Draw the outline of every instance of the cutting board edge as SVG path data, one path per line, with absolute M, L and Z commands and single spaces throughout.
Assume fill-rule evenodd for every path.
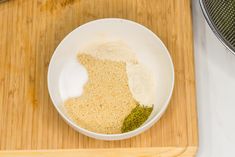
M 109 149 L 111 148 L 103 149 L 58 149 L 38 150 L 16 150 L 0 151 L 0 156 L 9 157 L 27 157 L 34 156 L 39 157 L 55 156 L 59 157 L 72 156 L 70 157 L 76 156 L 91 157 L 95 156 L 97 157 L 101 156 L 103 157 L 107 157 L 115 155 L 123 157 L 134 156 L 144 156 L 148 157 L 155 156 L 175 156 L 184 157 L 195 156 L 198 148 L 197 146 L 189 146 L 185 147 L 181 146 L 183 147 L 155 147 L 149 148 L 151 147 L 141 148 L 119 148 Z

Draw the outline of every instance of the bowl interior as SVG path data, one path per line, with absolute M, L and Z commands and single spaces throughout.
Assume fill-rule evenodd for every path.
M 49 93 L 54 105 L 59 113 L 66 121 L 70 125 L 75 129 L 80 132 L 94 138 L 106 140 L 115 140 L 127 138 L 136 135 L 150 127 L 158 120 L 165 110 L 169 102 L 172 93 L 174 82 L 174 71 L 171 58 L 167 50 L 164 45 L 158 37 L 148 29 L 141 25 L 131 21 L 120 19 L 102 19 L 100 20 L 93 21 L 79 27 L 66 36 L 56 49 L 51 59 L 48 72 L 48 85 Z M 63 104 L 63 100 L 61 96 L 61 92 L 59 86 L 59 80 L 62 69 L 71 60 L 76 58 L 78 51 L 90 44 L 96 42 L 101 42 L 103 41 L 122 41 L 128 45 L 136 55 L 139 61 L 146 65 L 156 77 L 157 90 L 157 94 L 156 96 L 157 100 L 155 104 L 154 109 L 149 119 L 139 128 L 131 132 L 120 134 L 109 135 L 96 133 L 84 129 L 75 124 L 66 114 L 62 104 Z

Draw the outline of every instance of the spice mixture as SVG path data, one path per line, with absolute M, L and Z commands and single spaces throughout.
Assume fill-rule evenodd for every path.
M 80 63 L 87 69 L 88 73 L 89 79 L 84 88 L 83 94 L 80 97 L 68 99 L 65 103 L 65 107 L 69 116 L 80 126 L 91 131 L 102 133 L 110 134 L 121 133 L 123 122 L 124 120 L 138 104 L 134 98 L 133 98 L 128 86 L 128 80 L 126 72 L 126 62 L 119 62 L 104 60 L 97 59 L 89 55 L 85 54 L 79 54 L 78 57 Z
M 85 84 L 82 95 L 74 98 L 71 98 L 65 101 L 64 105 L 68 115 L 72 119 L 81 127 L 94 132 L 108 134 L 116 134 L 131 131 L 139 127 L 147 120 L 153 109 L 153 105 L 155 101 L 156 93 L 156 85 L 151 73 L 144 65 L 138 62 L 137 58 L 128 46 L 121 42 L 105 42 L 103 43 L 94 43 L 78 53 L 78 59 L 87 71 L 88 75 L 88 82 Z

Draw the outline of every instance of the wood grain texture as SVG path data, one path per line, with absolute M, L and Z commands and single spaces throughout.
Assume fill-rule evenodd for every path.
M 138 147 L 150 149 L 160 153 L 168 148 L 173 152 L 179 149 L 186 150 L 188 146 L 196 152 L 198 143 L 197 120 L 195 97 L 195 90 L 194 67 L 192 37 L 191 0 L 79 0 L 11 0 L 0 4 L 0 150 L 64 149 L 105 148 L 133 148 Z M 128 19 L 135 21 L 149 28 L 159 36 L 165 44 L 170 52 L 175 66 L 175 83 L 174 92 L 169 106 L 163 117 L 149 130 L 137 136 L 130 139 L 119 141 L 103 141 L 90 138 L 76 132 L 63 121 L 53 106 L 48 94 L 47 85 L 47 70 L 49 62 L 54 50 L 61 40 L 71 31 L 82 24 L 92 20 L 109 17 L 116 17 Z M 78 150 L 77 152 L 85 152 Z
M 74 157 L 80 156 L 85 157 L 94 157 L 92 156 L 99 157 L 111 157 L 109 156 L 116 157 L 167 157 L 193 157 L 196 152 L 196 151 L 195 147 L 189 147 L 185 148 L 181 147 L 163 147 L 161 148 L 133 148 L 105 149 L 76 149 L 56 150 L 36 150 L 30 151 L 32 150 L 11 151 L 4 151 L 0 152 L 0 156 L 1 155 L 5 157 L 32 157 L 30 156 L 39 157 L 49 157 L 53 156 L 60 157 L 67 157 L 65 156 Z

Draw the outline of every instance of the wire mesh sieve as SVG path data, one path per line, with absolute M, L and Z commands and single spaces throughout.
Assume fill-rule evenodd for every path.
M 208 23 L 213 31 L 220 40 L 227 48 L 231 50 L 231 52 L 235 54 L 235 0 L 200 0 L 200 4 L 204 15 Z

